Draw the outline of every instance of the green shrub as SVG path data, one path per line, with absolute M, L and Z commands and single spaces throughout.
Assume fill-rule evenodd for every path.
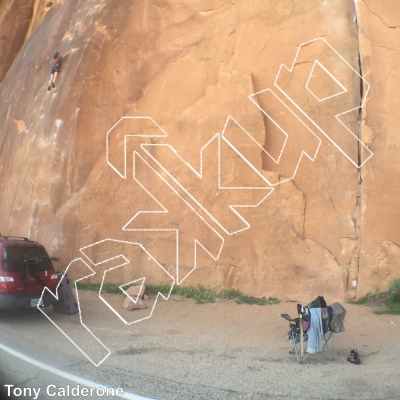
M 366 295 L 361 298 L 357 300 L 352 300 L 349 302 L 353 304 L 364 305 L 370 305 L 374 302 L 376 295 L 371 293 L 367 293 Z
M 369 293 L 364 296 L 360 299 L 350 302 L 354 304 L 373 306 L 378 306 L 383 307 L 381 310 L 373 311 L 377 314 L 400 314 L 400 278 L 397 278 L 390 284 L 388 292 L 381 292 L 377 289 L 375 293 Z
M 388 304 L 396 304 L 400 305 L 400 278 L 396 278 L 398 279 L 394 279 L 389 288 L 389 293 Z

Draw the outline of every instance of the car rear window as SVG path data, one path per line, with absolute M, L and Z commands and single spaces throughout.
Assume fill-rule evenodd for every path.
M 8 246 L 3 248 L 3 270 L 11 272 L 24 272 L 28 269 L 36 271 L 45 271 L 51 269 L 52 265 L 49 256 L 43 247 L 23 246 Z

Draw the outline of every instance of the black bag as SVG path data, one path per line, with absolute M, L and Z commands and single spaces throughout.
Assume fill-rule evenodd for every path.
M 326 302 L 323 296 L 318 296 L 318 297 L 306 306 L 306 307 L 311 308 L 326 308 L 327 306 Z

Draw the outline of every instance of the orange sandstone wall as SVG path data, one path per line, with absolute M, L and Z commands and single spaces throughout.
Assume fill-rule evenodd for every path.
M 399 235 L 396 228 L 398 194 L 396 158 L 397 154 L 395 95 L 399 80 L 396 68 L 398 21 L 388 7 L 343 0 L 332 3 L 324 1 L 201 1 L 66 1 L 58 2 L 34 2 L 31 6 L 31 23 L 20 27 L 27 38 L 22 48 L 16 48 L 12 66 L 0 85 L 0 118 L 4 122 L 0 132 L 0 233 L 33 237 L 46 245 L 52 255 L 62 258 L 61 270 L 75 257 L 81 257 L 80 248 L 108 238 L 139 243 L 174 276 L 183 283 L 235 287 L 248 294 L 307 299 L 321 294 L 331 299 L 353 298 L 379 285 L 383 289 L 397 273 Z M 282 63 L 290 67 L 301 44 L 322 36 L 349 65 L 345 68 L 328 46 L 305 45 L 291 76 L 286 74 L 281 84 L 292 88 L 292 99 L 320 126 L 340 140 L 344 127 L 331 117 L 349 104 L 358 107 L 367 88 L 353 70 L 361 72 L 371 86 L 362 109 L 345 115 L 344 123 L 367 147 L 350 138 L 341 145 L 357 162 L 365 160 L 371 150 L 374 155 L 359 169 L 273 85 Z M 55 90 L 47 91 L 50 58 L 56 49 L 66 55 Z M 159 274 L 146 271 L 143 254 L 131 263 L 135 267 L 112 278 L 122 282 L 142 275 L 157 281 Z M 346 104 L 340 95 L 318 103 L 303 86 L 317 54 L 326 64 L 327 71 L 316 65 L 308 87 L 323 99 L 346 88 Z M 99 281 L 108 264 L 98 266 L 93 281 Z M 265 89 L 269 89 L 298 116 L 301 122 Z M 125 119 L 109 132 L 122 117 L 148 116 L 154 119 Z M 128 134 L 126 150 L 126 174 L 124 178 L 124 137 Z M 229 205 L 252 206 L 237 208 L 240 218 Z M 297 167 L 301 150 L 308 151 Z M 289 134 L 285 144 L 285 136 L 273 120 Z M 0 30 L 9 29 L 1 18 Z M 259 92 L 253 103 L 248 96 Z
M 32 19 L 33 0 L 11 0 L 0 2 L 0 82 L 1 82 L 21 48 L 23 44 L 30 23 Z
M 393 279 L 400 277 L 400 232 L 398 228 L 400 221 L 399 201 L 400 197 L 400 166 L 398 161 L 400 152 L 399 108 L 396 103 L 400 87 L 399 69 L 400 61 L 400 4 L 396 1 L 380 2 L 368 1 L 357 2 L 357 10 L 359 17 L 360 51 L 364 76 L 372 86 L 361 127 L 362 136 L 374 151 L 374 156 L 362 171 L 362 195 L 361 199 L 362 209 L 360 229 L 360 272 L 359 277 L 360 285 L 358 295 L 362 295 L 377 288 L 385 289 Z

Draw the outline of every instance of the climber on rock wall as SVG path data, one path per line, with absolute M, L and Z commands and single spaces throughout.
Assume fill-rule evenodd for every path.
M 48 85 L 48 91 L 50 91 L 51 87 L 55 87 L 54 83 L 60 71 L 63 56 L 57 51 L 54 56 L 51 65 L 51 73 Z

